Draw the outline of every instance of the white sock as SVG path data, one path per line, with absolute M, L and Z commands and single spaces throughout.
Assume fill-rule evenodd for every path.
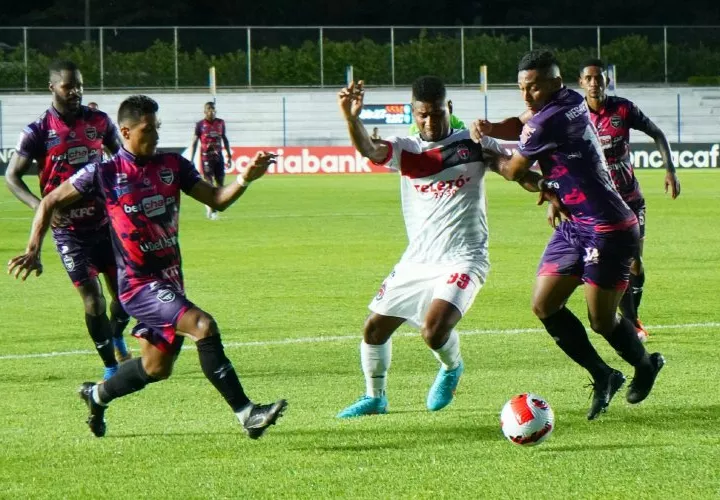
M 254 406 L 251 402 L 244 407 L 239 411 L 235 413 L 238 419 L 241 424 L 244 424 L 248 417 L 249 417 L 250 413 Z
M 371 345 L 362 341 L 360 346 L 361 358 L 361 363 L 366 382 L 366 395 L 370 397 L 380 397 L 385 395 L 387 384 L 387 373 L 391 363 L 392 347 L 392 341 L 390 338 L 385 344 L 379 345 Z
M 103 406 L 107 406 L 107 404 L 103 403 L 100 398 L 98 390 L 99 384 L 95 384 L 92 389 L 92 395 L 91 393 L 94 402 L 99 405 Z
M 458 366 L 462 360 L 460 352 L 460 347 L 459 336 L 455 330 L 452 330 L 447 341 L 443 346 L 436 350 L 432 350 L 434 355 L 446 370 L 453 370 L 458 367 Z

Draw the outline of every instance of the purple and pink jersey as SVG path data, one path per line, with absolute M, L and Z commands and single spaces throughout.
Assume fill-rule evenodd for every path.
M 642 113 L 635 104 L 626 99 L 609 95 L 600 110 L 596 112 L 589 108 L 590 119 L 597 130 L 610 173 L 617 190 L 626 202 L 634 202 L 643 198 L 638 182 L 635 176 L 630 154 L 629 140 L 631 128 L 647 133 L 652 127 L 652 123 L 647 116 Z
M 200 149 L 201 159 L 203 162 L 212 161 L 223 161 L 222 150 L 223 145 L 222 140 L 226 133 L 225 124 L 224 120 L 216 118 L 211 122 L 205 119 L 196 122 L 195 135 L 200 139 Z
M 49 108 L 39 119 L 24 128 L 17 146 L 17 154 L 37 161 L 39 170 L 39 179 L 42 196 L 46 195 L 87 164 L 102 161 L 103 144 L 113 150 L 119 145 L 117 130 L 111 119 L 103 112 L 82 106 L 74 123 L 70 124 L 65 122 L 54 107 Z M 60 228 L 53 228 L 55 232 L 95 232 L 107 225 L 108 218 L 100 200 L 94 199 L 85 199 L 63 209 L 62 214 L 70 220 L 70 225 Z
M 521 155 L 539 163 L 543 175 L 571 213 L 572 220 L 598 232 L 606 232 L 625 229 L 637 223 L 636 217 L 618 193 L 609 174 L 598 136 L 591 122 L 585 100 L 579 93 L 563 87 L 552 96 L 548 103 L 525 124 L 521 136 L 518 150 Z
M 199 174 L 190 162 L 179 155 L 171 153 L 155 155 L 149 158 L 138 158 L 123 148 L 112 159 L 97 165 L 90 165 L 76 173 L 71 179 L 73 186 L 87 198 L 97 197 L 101 199 L 110 219 L 110 226 L 118 272 L 119 297 L 123 303 L 130 300 L 145 287 L 158 283 L 167 283 L 182 294 L 184 290 L 178 234 L 178 215 L 181 191 L 188 193 L 200 179 Z M 169 293 L 157 295 L 161 303 L 170 298 Z

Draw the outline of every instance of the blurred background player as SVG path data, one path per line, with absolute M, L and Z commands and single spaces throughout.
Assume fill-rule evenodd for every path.
M 217 118 L 215 104 L 208 101 L 204 106 L 204 119 L 196 123 L 192 144 L 192 161 L 194 161 L 198 142 L 200 142 L 200 162 L 204 178 L 210 183 L 219 186 L 223 186 L 225 174 L 224 162 L 222 152 L 224 145 L 228 158 L 228 168 L 232 169 L 232 154 L 226 133 L 226 129 L 224 120 Z M 206 206 L 207 217 L 212 220 L 217 219 L 217 212 Z
M 451 100 L 448 100 L 446 105 L 449 116 L 449 125 L 451 129 L 461 130 L 467 128 L 462 120 L 461 120 L 453 114 L 453 104 Z M 419 131 L 417 124 L 414 121 L 411 125 L 409 129 L 409 135 L 417 134 Z
M 352 143 L 359 153 L 376 164 L 383 165 L 400 173 L 402 206 L 409 243 L 400 261 L 383 283 L 369 307 L 372 312 L 366 321 L 360 348 L 361 364 L 366 383 L 366 392 L 360 399 L 340 412 L 339 419 L 387 413 L 387 373 L 391 363 L 392 346 L 391 336 L 405 321 L 417 328 L 441 365 L 425 402 L 429 411 L 436 411 L 450 405 L 464 369 L 456 326 L 472 305 L 489 271 L 484 175 L 487 167 L 485 153 L 501 154 L 502 150 L 495 140 L 485 138 L 480 146 L 470 139 L 469 131 L 451 128 L 444 84 L 438 77 L 426 76 L 418 79 L 412 86 L 412 109 L 419 132 L 408 137 L 391 137 L 383 141 L 372 141 L 359 117 L 363 107 L 364 95 L 363 81 L 352 83 L 338 93 L 338 104 L 346 121 Z M 530 190 L 536 191 L 540 175 L 532 172 L 528 174 Z
M 371 140 L 376 141 L 378 141 L 382 139 L 382 138 L 379 132 L 379 128 L 374 126 L 372 135 L 370 136 Z
M 559 197 L 569 218 L 561 223 L 554 232 L 541 259 L 533 293 L 533 311 L 560 348 L 574 361 L 587 370 L 593 378 L 593 399 L 586 418 L 593 420 L 606 409 L 615 394 L 625 382 L 625 375 L 606 364 L 591 344 L 583 324 L 565 305 L 577 287 L 583 284 L 591 328 L 603 336 L 621 357 L 635 368 L 635 375 L 626 396 L 628 403 L 637 404 L 648 396 L 665 361 L 660 353 L 647 354 L 632 322 L 616 313 L 629 279 L 630 264 L 640 242 L 637 218 L 617 192 L 607 171 L 599 139 L 581 95 L 564 87 L 557 61 L 550 51 L 535 50 L 524 55 L 518 66 L 518 84 L 527 109 L 532 115 L 523 126 L 518 148 L 509 159 L 499 163 L 500 173 L 508 180 L 521 179 L 535 162 L 539 163 L 543 176 L 539 186 L 544 193 L 553 193 Z M 479 142 L 484 136 L 485 123 L 478 121 L 471 126 L 472 137 Z M 522 119 L 514 118 L 505 122 L 518 124 Z
M 120 148 L 116 127 L 106 114 L 82 105 L 83 81 L 80 70 L 71 61 L 56 61 L 49 67 L 49 88 L 52 95 L 52 105 L 39 119 L 25 127 L 20 137 L 17 152 L 12 158 L 6 174 L 8 187 L 17 198 L 35 211 L 41 201 L 30 190 L 22 179 L 31 166 L 33 160 L 37 161 L 41 195 L 45 196 L 85 165 L 101 160 L 104 146 L 114 153 Z M 59 211 L 53 221 L 52 229 L 56 246 L 66 270 L 83 300 L 87 328 L 105 367 L 105 377 L 110 376 L 117 368 L 117 360 L 124 361 L 130 357 L 122 333 L 130 320 L 117 299 L 116 267 L 112 252 L 107 214 L 103 205 L 95 200 L 82 200 Z M 106 311 L 106 303 L 98 273 L 103 273 L 111 299 L 109 320 Z
M 87 105 L 88 108 L 95 111 L 99 110 L 99 107 L 97 103 L 95 102 L 89 102 Z
M 579 82 L 585 93 L 585 99 L 589 109 L 591 122 L 595 125 L 600 137 L 600 142 L 615 186 L 623 199 L 633 211 L 638 219 L 640 231 L 640 242 L 630 268 L 630 283 L 620 303 L 620 309 L 623 315 L 635 325 L 638 335 L 643 341 L 647 339 L 648 333 L 638 318 L 638 310 L 642 296 L 645 274 L 642 260 L 646 217 L 646 204 L 632 165 L 629 142 L 630 129 L 640 130 L 652 138 L 663 159 L 666 170 L 665 181 L 665 192 L 670 191 L 672 199 L 676 199 L 680 192 L 680 184 L 677 178 L 668 141 L 664 134 L 634 103 L 626 99 L 605 94 L 608 82 L 605 64 L 599 59 L 590 59 L 584 62 L 580 70 Z
M 247 397 L 232 365 L 225 355 L 218 326 L 213 317 L 188 300 L 185 295 L 178 234 L 179 210 L 182 192 L 216 210 L 225 210 L 244 194 L 251 182 L 261 177 L 275 160 L 275 154 L 259 152 L 234 184 L 219 188 L 203 181 L 192 163 L 177 154 L 156 154 L 159 124 L 157 102 L 146 96 L 131 96 L 120 105 L 118 120 L 124 145 L 110 161 L 91 165 L 78 172 L 43 199 L 36 212 L 26 253 L 11 260 L 8 270 L 24 280 L 32 271 L 41 274 L 40 249 L 54 210 L 86 199 L 99 200 L 106 208 L 109 218 L 115 256 L 120 268 L 118 276 L 120 297 L 126 310 L 139 321 L 132 334 L 140 338 L 142 356 L 122 364 L 114 375 L 101 384 L 82 383 L 80 395 L 89 409 L 88 425 L 95 436 L 102 437 L 106 431 L 104 415 L 107 405 L 113 400 L 141 390 L 147 385 L 169 377 L 186 335 L 196 343 L 201 367 L 206 377 L 222 395 L 249 436 L 256 440 L 279 418 L 286 406 L 285 399 L 269 405 L 255 405 Z

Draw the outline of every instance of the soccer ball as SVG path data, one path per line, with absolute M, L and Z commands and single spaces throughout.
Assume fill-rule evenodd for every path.
M 540 396 L 530 393 L 525 393 L 513 397 L 504 405 L 500 417 L 502 432 L 508 440 L 517 445 L 532 446 L 539 444 L 547 439 L 554 429 L 554 414 L 548 403 Z

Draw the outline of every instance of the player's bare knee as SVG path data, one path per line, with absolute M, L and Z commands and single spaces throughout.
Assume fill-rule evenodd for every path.
M 205 338 L 218 335 L 219 331 L 218 325 L 212 316 L 205 314 L 203 314 L 198 317 L 196 325 L 196 331 L 194 336 L 199 340 Z
M 391 337 L 384 331 L 378 321 L 371 315 L 366 320 L 364 325 L 363 338 L 366 343 L 372 345 L 382 345 Z
M 542 320 L 547 318 L 559 310 L 559 309 L 555 307 L 551 307 L 548 303 L 540 299 L 536 299 L 534 298 L 532 302 L 531 307 L 533 313 L 537 318 Z
M 171 376 L 173 368 L 173 359 L 171 358 L 167 359 L 163 358 L 159 360 L 149 360 L 143 357 L 143 368 L 148 376 L 156 380 L 163 380 L 167 379 Z
M 589 314 L 588 317 L 591 329 L 596 333 L 604 336 L 608 336 L 613 332 L 617 325 L 617 316 L 614 314 L 599 316 L 595 316 Z
M 452 325 L 441 319 L 426 321 L 421 327 L 420 332 L 426 344 L 433 349 L 438 349 L 445 344 L 452 328 Z

